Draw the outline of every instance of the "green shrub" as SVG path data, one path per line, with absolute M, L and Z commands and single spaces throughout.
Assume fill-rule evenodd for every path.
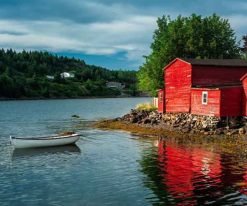
M 150 103 L 143 103 L 136 105 L 136 108 L 134 109 L 141 111 L 141 110 L 150 111 L 154 111 L 158 109 L 153 105 Z

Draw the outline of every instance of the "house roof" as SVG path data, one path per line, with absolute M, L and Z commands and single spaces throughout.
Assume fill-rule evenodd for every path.
M 199 89 L 197 90 L 206 89 L 210 90 L 213 89 L 229 88 L 238 87 L 242 87 L 242 84 L 232 84 L 227 85 L 192 85 L 192 89 Z
M 246 79 L 247 75 L 247 72 L 245 75 L 241 77 L 240 81 L 244 81 L 242 80 Z
M 188 59 L 184 58 L 180 60 L 182 60 L 189 63 L 193 65 L 204 66 L 216 66 L 233 67 L 247 67 L 247 61 L 242 59 Z

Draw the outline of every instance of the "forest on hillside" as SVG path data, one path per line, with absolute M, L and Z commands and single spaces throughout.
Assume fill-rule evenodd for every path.
M 0 51 L 0 98 L 4 99 L 5 98 L 75 98 L 89 96 L 115 96 L 120 95 L 122 91 L 116 88 L 108 88 L 105 83 L 112 81 L 121 83 L 125 85 L 124 93 L 128 95 L 134 96 L 137 94 L 136 85 L 136 71 L 111 70 L 93 65 L 87 65 L 83 60 L 54 55 L 48 52 L 28 51 L 17 52 L 10 49 L 6 50 L 2 49 Z M 65 78 L 61 77 L 61 73 L 66 72 L 73 74 L 74 78 Z

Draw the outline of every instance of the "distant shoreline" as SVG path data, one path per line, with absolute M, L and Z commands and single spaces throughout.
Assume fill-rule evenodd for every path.
M 70 97 L 62 97 L 58 98 L 60 97 L 48 98 L 0 98 L 0 102 L 3 101 L 15 101 L 19 100 L 17 101 L 34 100 L 62 100 L 75 99 L 73 100 L 80 99 L 96 99 L 113 98 L 152 98 L 149 96 L 86 96 L 84 97 L 74 97 L 76 98 Z

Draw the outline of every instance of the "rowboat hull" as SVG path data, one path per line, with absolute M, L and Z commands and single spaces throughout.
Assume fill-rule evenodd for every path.
M 37 138 L 22 138 L 10 137 L 11 142 L 14 147 L 17 148 L 28 148 L 43 147 L 47 147 L 58 146 L 74 144 L 75 142 L 79 140 L 79 135 L 77 134 L 72 134 L 74 135 L 60 136 L 43 137 Z

